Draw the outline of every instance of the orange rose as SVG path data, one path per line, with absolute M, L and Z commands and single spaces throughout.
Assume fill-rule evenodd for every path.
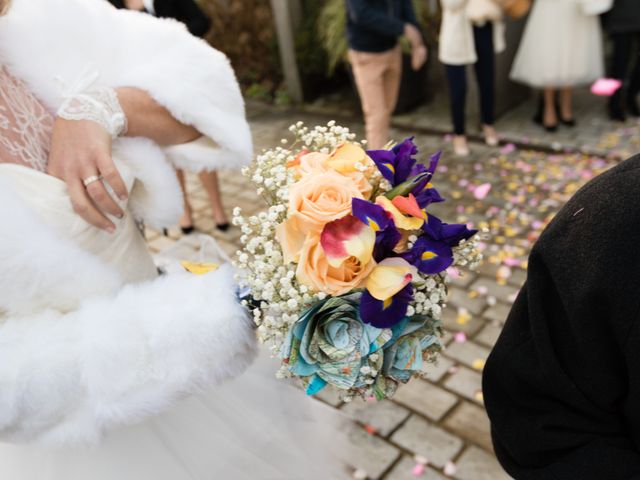
M 276 236 L 283 250 L 285 261 L 297 261 L 305 239 L 310 234 L 319 234 L 327 223 L 345 216 L 351 213 L 352 198 L 364 198 L 352 180 L 332 171 L 305 176 L 298 182 L 292 185 L 289 190 L 289 206 L 288 219 L 276 228 Z
M 303 244 L 296 273 L 298 281 L 315 291 L 325 293 L 329 295 L 336 296 L 344 294 L 363 285 L 369 275 L 377 263 L 373 259 L 364 265 L 354 257 L 350 257 L 344 261 L 337 267 L 330 266 L 325 253 L 320 243 L 320 235 L 309 235 Z

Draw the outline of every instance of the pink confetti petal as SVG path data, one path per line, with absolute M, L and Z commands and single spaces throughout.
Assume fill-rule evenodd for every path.
M 482 200 L 487 196 L 493 186 L 489 183 L 484 183 L 476 188 L 474 192 L 474 197 L 478 200 Z
M 620 80 L 609 78 L 601 78 L 596 81 L 591 87 L 591 91 L 594 95 L 603 96 L 612 96 L 617 90 L 621 88 L 622 84 Z
M 513 143 L 509 143 L 500 149 L 500 153 L 506 155 L 511 153 L 517 149 Z
M 465 343 L 467 340 L 466 334 L 463 332 L 457 332 L 454 336 L 454 341 L 457 343 Z
M 425 471 L 426 470 L 424 465 L 421 464 L 417 464 L 413 467 L 412 471 L 412 475 L 415 477 L 420 477 L 424 475 Z

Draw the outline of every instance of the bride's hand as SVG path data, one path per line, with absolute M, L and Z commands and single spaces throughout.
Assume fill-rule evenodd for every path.
M 116 168 L 111 155 L 111 136 L 100 124 L 86 120 L 68 120 L 61 118 L 56 118 L 54 126 L 47 170 L 50 174 L 63 180 L 67 185 L 74 211 L 89 223 L 112 233 L 115 229 L 114 223 L 108 219 L 107 214 L 120 218 L 125 214 L 107 190 L 102 181 L 93 181 L 85 187 L 84 180 L 99 175 L 123 201 L 128 196 L 125 184 Z

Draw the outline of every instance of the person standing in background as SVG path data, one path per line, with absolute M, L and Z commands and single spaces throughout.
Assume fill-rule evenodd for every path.
M 493 126 L 495 118 L 495 55 L 505 50 L 505 29 L 502 21 L 503 13 L 500 7 L 492 2 L 475 2 L 475 0 L 441 0 L 443 15 L 439 46 L 439 59 L 445 66 L 449 89 L 451 114 L 454 128 L 453 148 L 456 156 L 466 156 L 470 153 L 465 132 L 465 107 L 467 90 L 466 65 L 474 64 L 479 90 L 482 127 L 486 143 L 491 146 L 496 146 L 500 140 Z
M 618 90 L 609 100 L 609 115 L 612 120 L 624 121 L 627 114 L 636 117 L 640 117 L 640 111 L 637 101 L 637 96 L 640 91 L 640 0 L 615 0 L 612 10 L 603 15 L 604 28 L 612 40 L 613 44 L 613 56 L 609 76 L 623 82 L 623 88 Z
M 544 104 L 542 123 L 545 129 L 550 132 L 556 131 L 559 122 L 567 126 L 575 126 L 572 101 L 574 87 L 589 84 L 603 75 L 604 69 L 602 35 L 598 15 L 587 15 L 582 9 L 581 2 L 574 0 L 535 0 L 510 75 L 512 80 L 543 90 Z M 559 113 L 556 111 L 556 91 L 559 91 L 560 103 Z
M 421 34 L 411 0 L 346 0 L 347 14 L 347 30 L 349 49 L 349 59 L 352 66 L 356 85 L 360 96 L 365 119 L 366 136 L 369 149 L 382 149 L 388 140 L 391 116 L 396 107 L 402 72 L 402 54 L 398 39 L 403 35 L 410 41 L 412 53 L 412 69 L 419 70 L 427 60 L 427 50 Z
M 115 7 L 143 11 L 161 18 L 172 18 L 184 23 L 191 34 L 201 38 L 210 30 L 211 22 L 194 0 L 109 0 Z M 198 176 L 209 198 L 214 221 L 218 230 L 226 232 L 229 228 L 229 223 L 221 200 L 218 177 L 216 171 L 201 171 Z M 181 230 L 184 234 L 189 234 L 195 230 L 192 214 L 192 209 L 187 196 L 185 176 L 183 170 L 176 170 L 183 191 L 184 205 L 184 213 L 179 225 Z

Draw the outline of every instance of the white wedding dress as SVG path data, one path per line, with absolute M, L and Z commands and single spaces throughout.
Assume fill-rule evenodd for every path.
M 510 75 L 512 80 L 537 88 L 554 87 L 569 87 L 586 85 L 603 76 L 604 70 L 603 42 L 599 16 L 585 15 L 582 11 L 578 0 L 535 0 L 524 31 Z
M 330 455 L 330 447 L 335 445 L 335 415 L 293 387 L 275 379 L 276 364 L 263 354 L 243 375 L 211 390 L 183 399 L 159 414 L 138 423 L 108 430 L 101 441 L 92 446 L 76 445 L 59 446 L 12 443 L 0 443 L 0 478 L 10 480 L 282 480 L 332 479 L 341 477 L 341 469 Z M 157 276 L 156 268 L 131 215 L 118 222 L 116 233 L 112 236 L 89 226 L 72 211 L 65 184 L 60 180 L 44 173 L 53 119 L 25 86 L 0 66 L 0 181 L 5 182 L 32 211 L 57 233 L 116 269 L 128 283 L 135 284 L 154 280 Z M 121 171 L 129 189 L 136 181 L 130 168 L 120 162 Z M 191 301 L 187 296 L 180 300 L 187 304 Z M 0 329 L 3 322 L 0 308 Z

